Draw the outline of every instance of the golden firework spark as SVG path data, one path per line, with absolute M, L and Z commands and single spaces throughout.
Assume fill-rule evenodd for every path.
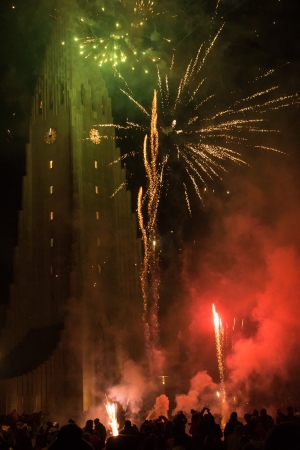
M 159 145 L 159 139 L 157 127 L 157 92 L 154 91 L 152 106 L 150 129 L 150 141 L 149 146 L 147 134 L 144 139 L 143 154 L 144 165 L 147 178 L 147 189 L 144 197 L 142 187 L 140 188 L 138 198 L 138 215 L 139 225 L 142 235 L 144 252 L 143 263 L 141 273 L 141 282 L 143 297 L 143 319 L 145 330 L 145 337 L 150 365 L 150 369 L 152 373 L 161 369 L 157 365 L 155 358 L 159 341 L 158 309 L 160 277 L 159 276 L 159 257 L 157 247 L 158 238 L 157 221 L 157 215 L 160 197 L 165 161 L 161 164 L 158 163 Z M 143 206 L 145 206 L 147 218 L 145 222 L 143 211 Z
M 222 324 L 222 321 L 217 312 L 214 303 L 212 309 L 214 324 L 215 339 L 216 347 L 216 351 L 220 380 L 220 396 L 222 404 L 222 423 L 226 422 L 225 413 L 227 409 L 226 393 L 225 380 L 224 355 L 223 347 L 224 341 L 224 328 Z
M 118 436 L 119 432 L 118 430 L 119 426 L 117 419 L 117 405 L 115 402 L 111 402 L 106 398 L 105 406 L 109 419 L 109 424 L 111 428 L 113 437 L 114 436 Z

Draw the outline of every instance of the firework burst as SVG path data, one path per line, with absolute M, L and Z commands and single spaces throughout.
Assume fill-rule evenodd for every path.
M 161 19 L 167 12 L 150 0 L 130 0 L 128 1 L 116 0 L 108 2 L 104 0 L 89 8 L 87 15 L 79 20 L 83 26 L 86 38 L 76 38 L 79 42 L 80 52 L 85 58 L 92 57 L 99 66 L 107 65 L 114 67 L 126 67 L 134 70 L 139 67 L 146 73 L 150 70 L 153 65 L 158 63 L 170 45 L 170 39 L 162 35 L 162 28 Z M 83 10 L 86 11 L 87 7 L 86 4 Z
M 228 107 L 219 109 L 215 93 L 208 93 L 204 88 L 206 79 L 203 73 L 206 61 L 223 27 L 223 25 L 208 43 L 201 45 L 195 58 L 190 61 L 182 77 L 176 83 L 176 75 L 173 63 L 169 72 L 163 76 L 160 69 L 157 69 L 157 126 L 160 151 L 156 157 L 157 165 L 165 160 L 166 168 L 164 175 L 164 181 L 161 186 L 167 192 L 171 185 L 172 177 L 180 180 L 182 192 L 182 196 L 185 200 L 189 213 L 192 212 L 190 195 L 193 191 L 202 203 L 202 189 L 206 189 L 209 183 L 217 178 L 222 178 L 222 173 L 227 172 L 226 161 L 241 165 L 246 163 L 242 154 L 246 148 L 253 148 L 269 150 L 280 152 L 279 149 L 265 145 L 253 145 L 255 135 L 263 135 L 280 132 L 269 127 L 268 115 L 272 111 L 277 110 L 298 102 L 298 94 L 276 96 L 280 86 L 272 86 L 265 89 L 255 90 L 256 84 L 259 80 L 270 76 L 275 71 L 270 71 L 263 76 L 255 79 L 252 84 L 255 91 L 248 96 L 236 98 L 237 93 L 232 93 L 232 99 Z M 137 106 L 145 119 L 149 121 L 150 114 L 144 106 L 135 98 L 128 87 L 123 91 L 133 104 Z M 128 128 L 139 128 L 141 132 L 150 127 L 145 124 L 145 120 L 141 118 L 139 124 L 127 123 Z

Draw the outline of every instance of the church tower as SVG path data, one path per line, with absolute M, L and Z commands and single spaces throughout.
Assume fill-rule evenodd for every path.
M 126 181 L 120 162 L 111 164 L 121 156 L 114 137 L 114 128 L 102 126 L 113 122 L 110 99 L 99 69 L 93 61 L 80 56 L 72 17 L 76 17 L 77 0 L 64 0 L 62 4 L 33 98 L 29 143 L 26 150 L 27 158 L 26 175 L 23 182 L 23 204 L 19 217 L 19 234 L 15 257 L 14 281 L 5 326 L 1 331 L 0 398 L 1 413 L 8 413 L 15 408 L 19 412 L 49 411 L 54 414 L 60 411 L 81 413 L 96 405 L 105 388 L 118 380 L 125 360 L 129 358 L 138 359 L 142 345 L 142 300 L 139 281 L 141 250 L 137 235 L 136 216 L 132 213 L 130 192 L 123 189 L 113 196 L 117 188 Z

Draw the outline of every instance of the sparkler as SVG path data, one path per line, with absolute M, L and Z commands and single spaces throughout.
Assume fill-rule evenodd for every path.
M 88 36 L 83 39 L 76 38 L 79 42 L 80 52 L 85 58 L 92 57 L 99 66 L 107 65 L 115 67 L 128 64 L 132 71 L 140 65 L 146 74 L 154 63 L 159 62 L 162 55 L 170 42 L 168 38 L 163 36 L 161 32 L 156 29 L 157 25 L 166 12 L 158 8 L 152 0 L 131 0 L 125 1 L 121 0 L 107 1 L 103 0 L 100 6 L 90 6 L 89 17 L 81 18 L 80 20 Z M 89 5 L 85 5 L 85 11 Z M 159 28 L 163 29 L 162 25 Z
M 111 402 L 106 398 L 105 406 L 109 419 L 109 424 L 111 428 L 113 437 L 114 436 L 118 436 L 119 432 L 118 431 L 119 425 L 117 419 L 117 405 L 115 402 Z

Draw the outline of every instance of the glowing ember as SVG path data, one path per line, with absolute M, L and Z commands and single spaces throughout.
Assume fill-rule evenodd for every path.
M 118 436 L 119 432 L 118 431 L 119 425 L 117 419 L 117 404 L 113 402 L 109 402 L 108 399 L 105 404 L 106 410 L 109 417 L 109 424 L 111 428 L 113 437 L 114 436 Z

